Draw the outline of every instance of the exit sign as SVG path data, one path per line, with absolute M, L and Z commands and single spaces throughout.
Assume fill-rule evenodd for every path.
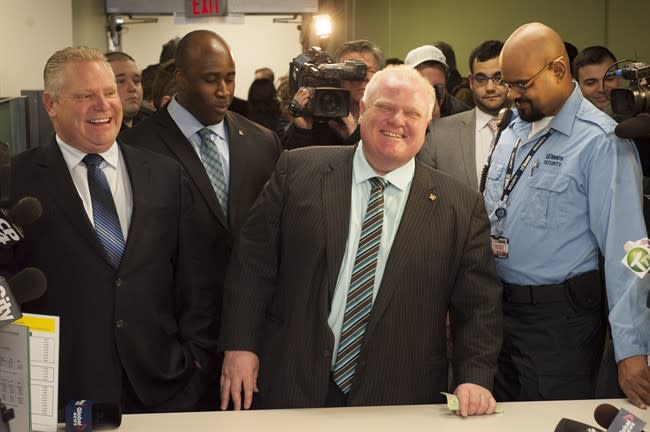
M 227 7 L 226 9 L 227 0 L 184 0 L 185 6 L 185 17 L 190 17 L 224 16 L 227 15 Z

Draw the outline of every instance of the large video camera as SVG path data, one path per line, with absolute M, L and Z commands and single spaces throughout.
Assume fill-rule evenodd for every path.
M 289 104 L 288 109 L 291 114 L 296 117 L 307 115 L 311 116 L 315 119 L 322 119 L 346 117 L 350 110 L 350 102 L 349 91 L 341 88 L 341 80 L 362 80 L 366 78 L 367 67 L 362 61 L 350 60 L 343 63 L 334 63 L 331 57 L 324 51 L 315 46 L 292 60 L 289 71 L 289 80 L 290 92 L 295 95 L 299 88 L 304 87 L 310 88 L 310 98 L 303 108 L 293 100 Z
M 633 116 L 643 112 L 650 113 L 650 87 L 647 82 L 650 80 L 650 65 L 642 62 L 636 62 L 628 65 L 624 68 L 616 71 L 612 74 L 623 78 L 630 81 L 629 88 L 620 88 L 612 89 L 611 94 L 611 105 L 614 113 L 623 116 Z M 646 82 L 641 83 L 645 78 Z
M 615 115 L 622 119 L 615 130 L 615 134 L 621 138 L 640 139 L 650 139 L 650 65 L 642 62 L 633 62 L 621 69 L 612 72 L 608 72 L 607 76 L 615 75 L 630 81 L 628 88 L 616 88 L 611 90 L 610 99 L 612 110 Z

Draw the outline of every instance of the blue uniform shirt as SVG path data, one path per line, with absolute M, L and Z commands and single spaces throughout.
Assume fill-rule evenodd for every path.
M 508 214 L 498 223 L 503 236 L 509 238 L 509 256 L 505 259 L 496 259 L 498 276 L 506 282 L 521 285 L 556 284 L 574 276 L 598 268 L 598 249 L 605 255 L 605 274 L 616 360 L 650 352 L 650 311 L 644 306 L 650 279 L 640 280 L 621 264 L 625 241 L 647 237 L 642 210 L 642 176 L 638 155 L 633 142 L 614 136 L 615 121 L 583 98 L 578 86 L 574 84 L 575 88 L 561 109 L 550 122 L 549 127 L 553 132 L 535 154 L 506 203 L 501 202 L 507 164 L 515 144 L 519 141 L 514 168 L 514 172 L 545 131 L 544 129 L 528 139 L 532 124 L 517 118 L 504 130 L 493 155 L 486 185 L 485 202 L 491 223 L 492 234 L 496 234 L 498 220 L 495 214 L 497 208 L 504 207 Z

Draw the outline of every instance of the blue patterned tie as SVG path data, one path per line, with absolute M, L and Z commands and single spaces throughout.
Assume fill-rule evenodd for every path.
M 203 128 L 198 133 L 201 138 L 200 153 L 202 162 L 205 168 L 210 181 L 225 214 L 228 215 L 228 190 L 225 178 L 221 157 L 216 146 L 211 137 L 214 133 L 208 128 Z
M 118 269 L 125 247 L 125 242 L 118 217 L 115 205 L 107 179 L 104 173 L 100 167 L 101 162 L 104 160 L 99 154 L 88 154 L 82 159 L 87 168 L 87 175 L 92 204 L 94 225 L 97 235 L 105 249 L 111 264 L 114 269 Z
M 363 222 L 357 251 L 351 277 L 340 340 L 333 372 L 333 379 L 342 391 L 346 394 L 350 391 L 355 372 L 358 359 L 373 303 L 373 292 L 379 247 L 382 233 L 384 210 L 384 189 L 388 182 L 380 177 L 374 177 L 370 179 L 372 186 L 368 206 Z

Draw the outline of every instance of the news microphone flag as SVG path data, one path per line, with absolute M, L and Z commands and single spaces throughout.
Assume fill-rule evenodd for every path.
M 641 419 L 623 408 L 620 408 L 616 416 L 608 428 L 606 432 L 642 432 L 643 428 L 647 423 Z
M 66 407 L 66 432 L 77 432 L 81 431 L 88 432 L 92 431 L 92 409 L 93 401 L 87 400 L 79 400 L 77 401 L 69 401 Z

